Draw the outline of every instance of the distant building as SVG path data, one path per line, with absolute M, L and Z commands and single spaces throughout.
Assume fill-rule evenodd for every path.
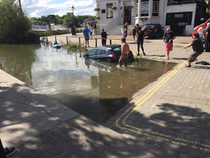
M 82 21 L 84 22 L 86 22 L 84 23 L 88 22 L 92 23 L 95 22 L 95 19 L 87 18 Z
M 33 25 L 40 25 L 41 23 L 41 21 L 35 20 L 33 20 Z
M 203 0 L 189 0 L 189 2 L 178 0 L 96 0 L 97 4 L 97 8 L 96 8 L 98 20 L 97 21 L 98 25 L 96 26 L 99 32 L 103 27 L 106 32 L 113 34 L 120 34 L 120 29 L 122 25 L 127 21 L 129 25 L 140 24 L 138 25 L 149 24 L 160 24 L 165 29 L 169 27 L 178 35 L 190 35 L 192 32 L 195 25 L 195 20 L 197 4 L 203 2 Z M 129 33 L 131 32 L 132 26 L 129 26 Z M 200 21 L 196 22 L 199 23 Z

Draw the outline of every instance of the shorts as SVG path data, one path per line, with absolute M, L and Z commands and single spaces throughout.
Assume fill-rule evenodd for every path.
M 92 35 L 92 32 L 90 32 L 90 35 Z
M 173 43 L 165 43 L 166 52 L 167 51 L 172 51 L 173 45 Z
M 118 63 L 120 66 L 124 64 L 124 66 L 127 66 L 128 59 L 128 55 L 126 54 L 122 55 L 121 55 L 119 59 Z
M 85 40 L 88 41 L 89 39 L 89 37 L 85 37 Z

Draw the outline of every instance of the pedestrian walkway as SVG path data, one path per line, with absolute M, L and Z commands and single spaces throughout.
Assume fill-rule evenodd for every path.
M 49 157 L 53 158 L 86 157 L 97 157 L 108 158 L 113 157 L 126 158 L 130 157 L 153 158 L 191 158 L 210 157 L 210 86 L 210 66 L 193 63 L 191 68 L 185 68 L 186 60 L 192 51 L 191 49 L 185 50 L 181 48 L 185 43 L 185 39 L 181 40 L 177 37 L 176 42 L 174 42 L 174 49 L 170 54 L 170 60 L 165 60 L 165 47 L 162 39 L 154 40 L 145 40 L 145 51 L 147 55 L 142 57 L 141 60 L 147 59 L 154 60 L 158 60 L 162 62 L 174 62 L 178 64 L 174 69 L 166 73 L 156 81 L 150 84 L 135 94 L 129 104 L 122 109 L 103 126 L 77 113 L 26 85 L 15 78 L 0 70 L 0 132 L 2 141 L 5 146 L 16 146 L 19 151 L 10 158 L 44 158 Z M 203 61 L 210 62 L 209 53 L 204 52 L 196 61 Z M 136 52 L 136 44 L 131 42 L 128 44 L 135 55 Z M 191 37 L 186 37 L 187 42 L 191 42 Z
M 61 104 L 35 90 L 5 72 L 0 70 L 0 128 L 1 138 L 4 145 L 8 147 L 16 146 L 18 150 L 11 158 L 56 158 L 83 157 L 87 158 L 100 157 L 108 158 L 113 157 L 147 157 L 168 157 L 177 158 L 177 153 L 146 144 L 129 138 L 126 138 L 120 134 L 89 119 L 75 112 Z

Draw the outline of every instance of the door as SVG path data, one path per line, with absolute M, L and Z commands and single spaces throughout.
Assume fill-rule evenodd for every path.
M 127 25 L 131 25 L 131 6 L 125 6 L 124 9 L 124 23 L 126 22 L 129 24 Z

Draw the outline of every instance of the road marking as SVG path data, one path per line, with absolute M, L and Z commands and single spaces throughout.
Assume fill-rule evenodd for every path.
M 196 149 L 202 150 L 210 152 L 210 149 L 205 149 L 210 147 L 209 145 L 202 144 L 198 142 L 188 140 L 174 137 L 169 135 L 162 134 L 157 132 L 149 131 L 151 130 L 146 130 L 132 126 L 131 126 L 127 124 L 126 123 L 127 118 L 140 106 L 147 100 L 161 87 L 173 76 L 186 64 L 186 61 L 185 61 L 181 64 L 180 64 L 171 72 L 156 85 L 150 90 L 142 97 L 136 102 L 135 101 L 134 105 L 129 108 L 116 120 L 115 124 L 118 128 L 130 131 L 135 133 L 138 134 L 144 135 L 155 139 L 160 139 L 165 141 L 170 142 L 174 144 L 185 146 L 190 143 L 191 144 L 190 147 Z M 202 146 L 203 147 L 198 147 L 198 146 Z M 120 125 L 121 124 L 123 125 Z M 157 136 L 154 136 L 155 135 Z M 204 148 L 205 147 L 207 148 Z

